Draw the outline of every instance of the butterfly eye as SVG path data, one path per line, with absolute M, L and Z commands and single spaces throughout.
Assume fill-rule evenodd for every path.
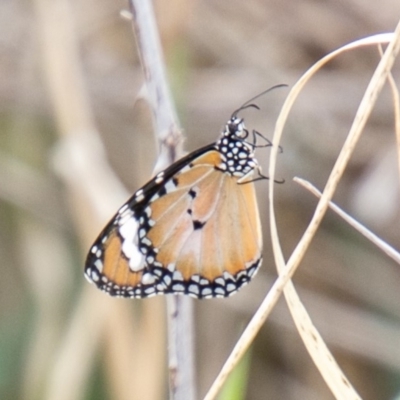
M 231 136 L 235 136 L 238 138 L 243 139 L 247 138 L 248 134 L 248 132 L 246 128 L 244 128 L 243 120 L 236 117 L 234 117 L 229 121 L 228 125 L 228 129 L 229 133 Z
M 228 124 L 228 128 L 230 136 L 231 135 L 237 135 L 238 128 L 238 124 L 235 119 L 234 121 L 231 120 Z

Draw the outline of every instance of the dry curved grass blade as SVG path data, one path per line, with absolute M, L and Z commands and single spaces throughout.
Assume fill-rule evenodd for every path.
M 398 160 L 398 164 L 399 178 L 400 176 L 400 97 L 398 88 L 393 77 L 391 72 L 388 77 L 388 81 L 392 92 L 394 112 L 394 125 L 396 137 L 397 152 Z M 379 46 L 379 50 L 381 57 L 383 53 L 383 49 Z
M 279 273 L 292 275 L 302 259 L 316 232 L 348 162 L 383 85 L 388 76 L 400 46 L 400 25 L 399 23 L 394 34 L 388 34 L 378 35 L 360 40 L 349 44 L 327 55 L 306 72 L 293 88 L 286 101 L 277 122 L 270 162 L 270 210 L 271 232 L 275 259 Z M 357 112 L 348 136 L 338 157 L 310 223 L 288 261 L 286 265 L 280 248 L 273 205 L 273 199 L 274 189 L 273 184 L 277 151 L 284 124 L 291 108 L 297 96 L 308 81 L 320 68 L 339 54 L 366 45 L 377 44 L 390 42 L 368 86 Z M 340 369 L 319 333 L 314 326 L 292 283 L 288 282 L 284 290 L 285 297 L 295 323 L 305 345 L 309 353 L 331 391 L 337 399 L 361 399 L 357 393 Z
M 332 196 L 335 188 L 331 182 L 337 172 L 335 167 L 326 188 L 326 192 L 318 205 L 313 220 L 313 225 L 310 225 L 286 266 L 280 249 L 273 205 L 273 186 L 278 149 L 284 125 L 291 107 L 300 90 L 316 71 L 332 58 L 341 53 L 363 45 L 386 43 L 392 40 L 374 75 L 372 89 L 366 92 L 369 98 L 375 98 L 386 77 L 400 46 L 400 25 L 397 26 L 395 34 L 387 34 L 379 35 L 352 43 L 339 49 L 322 59 L 303 75 L 291 91 L 277 121 L 270 161 L 269 175 L 270 179 L 270 214 L 272 238 L 276 263 L 279 267 L 279 276 L 251 320 L 229 356 L 204 399 L 211 400 L 215 398 L 227 378 L 249 347 L 275 305 L 285 287 L 294 273 L 318 226 L 326 209 L 329 200 L 328 196 Z M 289 301 L 294 312 L 294 319 L 299 321 L 301 335 L 306 337 L 309 351 L 318 367 L 323 369 L 322 374 L 336 397 L 342 399 L 360 399 L 337 365 L 319 334 L 315 329 L 293 287 L 294 296 Z M 345 163 L 341 161 L 340 165 L 345 165 L 350 157 L 351 151 L 347 151 L 347 159 Z M 362 123 L 366 121 L 366 116 L 361 120 L 357 113 L 356 120 Z M 352 150 L 357 138 L 348 144 Z M 318 354 L 322 354 L 322 364 L 318 359 Z M 334 378 L 330 379 L 328 374 L 333 373 Z M 371 91 L 376 93 L 371 96 Z M 376 80 L 380 84 L 376 86 Z M 325 369 L 324 365 L 330 366 Z M 353 126 L 352 131 L 356 130 Z M 311 336 L 312 341 L 308 340 Z

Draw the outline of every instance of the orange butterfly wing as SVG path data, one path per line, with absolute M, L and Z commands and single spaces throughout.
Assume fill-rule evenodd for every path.
M 254 185 L 250 180 L 256 164 L 252 157 L 251 148 L 246 150 L 251 163 L 240 162 L 251 172 L 231 173 L 233 168 L 222 151 L 211 145 L 189 155 L 159 174 L 133 196 L 120 210 L 99 236 L 88 255 L 85 272 L 86 277 L 104 291 L 112 295 L 126 297 L 144 297 L 167 293 L 186 294 L 197 298 L 224 297 L 231 295 L 250 280 L 261 264 L 262 238 Z M 229 150 L 221 138 L 221 146 L 231 158 L 240 159 Z M 247 183 L 238 181 L 245 175 Z

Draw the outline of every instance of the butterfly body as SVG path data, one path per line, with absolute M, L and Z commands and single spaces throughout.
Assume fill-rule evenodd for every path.
M 234 114 L 227 124 L 218 141 L 193 152 L 159 173 L 128 200 L 104 229 L 90 250 L 86 261 L 85 276 L 100 289 L 113 296 L 140 298 L 169 293 L 189 295 L 196 298 L 226 297 L 236 292 L 253 277 L 261 264 L 262 237 L 255 193 L 252 177 L 259 167 L 254 155 L 255 144 L 246 142 L 248 133 L 242 121 Z

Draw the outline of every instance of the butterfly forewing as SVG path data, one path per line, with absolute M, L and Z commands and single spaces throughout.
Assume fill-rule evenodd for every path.
M 144 297 L 166 293 L 187 294 L 198 298 L 221 297 L 229 296 L 249 281 L 261 264 L 261 231 L 254 186 L 251 180 L 257 164 L 253 154 L 253 148 L 240 137 L 245 130 L 241 120 L 233 116 L 218 142 L 190 154 L 159 174 L 133 196 L 119 211 L 103 231 L 92 247 L 87 259 L 85 273 L 89 280 L 111 295 L 127 297 Z M 247 183 L 240 182 L 244 175 Z M 237 133 L 232 127 L 237 127 Z

